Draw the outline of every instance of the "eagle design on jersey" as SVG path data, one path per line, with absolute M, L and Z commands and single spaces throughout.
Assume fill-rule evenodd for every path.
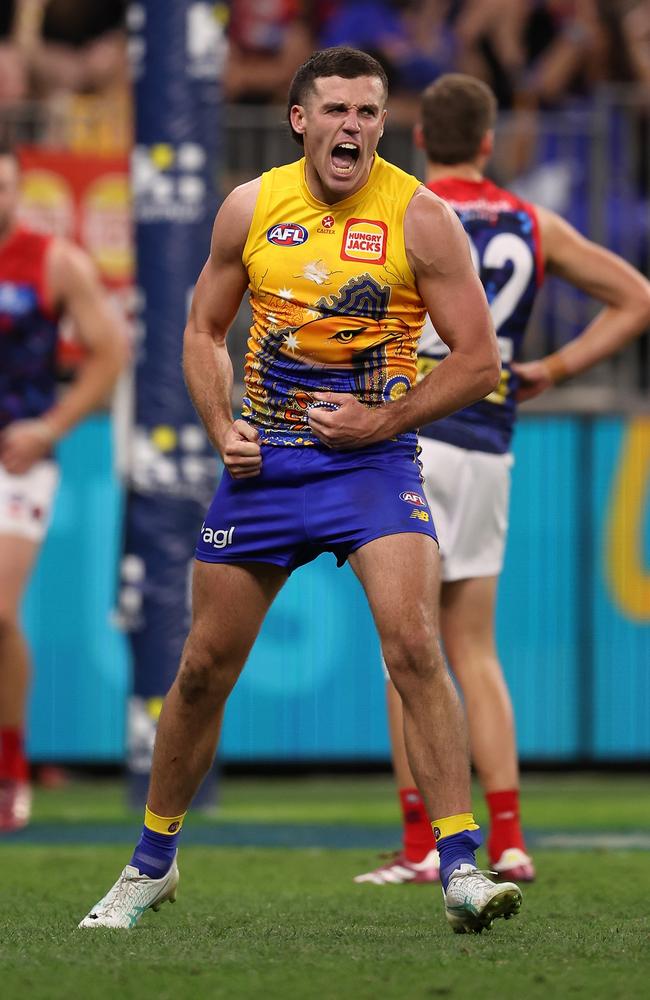
M 368 405 L 378 405 L 406 390 L 413 381 L 415 370 L 415 342 L 408 325 L 401 319 L 389 314 L 391 290 L 366 273 L 350 280 L 335 293 L 322 298 L 308 308 L 267 293 L 256 306 L 265 313 L 266 332 L 249 353 L 246 368 L 247 397 L 243 415 L 252 417 L 264 427 L 301 433 L 309 430 L 306 413 L 316 391 L 351 392 Z

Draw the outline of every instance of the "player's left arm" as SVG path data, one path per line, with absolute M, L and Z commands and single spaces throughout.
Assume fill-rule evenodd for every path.
M 519 376 L 520 386 L 517 396 L 520 401 L 533 398 L 552 385 L 583 372 L 621 349 L 650 325 L 650 282 L 619 256 L 587 239 L 559 216 L 549 210 L 538 208 L 542 247 L 547 269 L 602 303 L 604 307 L 584 331 L 556 352 L 536 361 L 513 364 L 513 371 Z
M 111 308 L 92 261 L 84 251 L 67 241 L 56 240 L 51 245 L 46 262 L 48 291 L 53 305 L 73 320 L 76 332 L 85 349 L 84 357 L 72 384 L 59 401 L 40 418 L 16 421 L 7 428 L 2 437 L 0 457 L 7 470 L 15 474 L 26 472 L 35 462 L 49 454 L 53 445 L 88 414 L 106 404 L 128 357 L 126 338 Z
M 449 355 L 430 373 L 400 399 L 374 408 L 365 407 L 352 397 L 339 397 L 331 392 L 314 394 L 317 399 L 338 404 L 338 410 L 312 409 L 309 414 L 310 424 L 320 439 L 331 447 L 360 447 L 393 437 L 401 432 L 414 429 L 454 412 L 487 395 L 496 387 L 501 373 L 498 346 L 484 290 L 472 264 L 466 235 L 456 215 L 451 208 L 425 188 L 419 188 L 411 201 L 405 215 L 404 228 L 407 253 L 423 303 L 439 336 L 450 349 Z

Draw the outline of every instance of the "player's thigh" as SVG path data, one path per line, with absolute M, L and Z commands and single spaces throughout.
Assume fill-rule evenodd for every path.
M 0 616 L 10 620 L 16 616 L 39 549 L 46 534 L 58 481 L 58 470 L 54 461 L 46 460 L 35 463 L 25 474 L 16 475 L 8 473 L 0 463 Z
M 495 631 L 495 613 L 498 576 L 494 575 L 444 582 L 441 587 L 440 606 L 440 626 L 442 639 L 447 656 L 455 672 L 460 672 L 465 661 L 479 657 L 492 657 L 496 656 Z
M 468 450 L 431 439 L 421 439 L 422 453 L 420 457 L 425 477 L 425 490 L 438 532 L 441 548 L 443 581 L 460 581 L 499 574 L 502 569 L 507 527 L 512 457 L 509 453 L 496 455 Z
M 385 655 L 393 642 L 407 643 L 411 641 L 427 645 L 437 639 L 440 566 L 438 548 L 434 539 L 428 535 L 411 532 L 382 536 L 368 543 L 349 556 L 349 562 L 364 588 L 379 634 Z
M 287 569 L 267 563 L 213 563 L 196 560 L 193 569 L 192 594 L 192 625 L 189 639 L 193 644 L 210 652 L 213 656 L 243 661 L 250 651 L 268 610 L 288 576 Z
M 41 542 L 17 535 L 0 533 L 0 621 L 12 621 L 18 617 L 20 603 L 24 593 L 40 547 Z

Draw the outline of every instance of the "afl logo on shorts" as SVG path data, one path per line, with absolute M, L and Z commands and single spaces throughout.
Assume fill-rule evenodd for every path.
M 276 246 L 285 247 L 299 246 L 303 244 L 307 241 L 309 235 L 307 229 L 299 224 L 289 223 L 281 223 L 274 225 L 267 230 L 267 240 L 272 244 Z
M 420 494 L 410 491 L 406 491 L 399 494 L 400 497 L 404 502 L 423 507 L 426 506 L 426 502 Z

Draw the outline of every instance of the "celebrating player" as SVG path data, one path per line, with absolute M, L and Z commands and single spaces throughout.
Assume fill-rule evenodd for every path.
M 177 677 L 165 701 L 158 728 L 144 828 L 132 858 L 113 887 L 82 921 L 81 926 L 133 927 L 145 909 L 175 897 L 177 840 L 190 801 L 212 760 L 223 706 L 241 671 L 269 606 L 291 571 L 329 550 L 342 565 L 347 558 L 364 588 L 380 634 L 388 668 L 403 701 L 409 761 L 437 829 L 446 916 L 456 931 L 476 931 L 518 911 L 522 894 L 515 884 L 497 885 L 476 869 L 474 852 L 481 839 L 472 814 L 464 715 L 440 653 L 437 638 L 438 549 L 430 511 L 422 493 L 414 430 L 494 391 L 499 377 L 498 348 L 485 296 L 472 264 L 465 235 L 453 211 L 417 181 L 375 154 L 386 116 L 387 81 L 381 65 L 364 53 L 344 47 L 317 52 L 298 69 L 288 95 L 288 117 L 294 139 L 304 148 L 304 158 L 235 189 L 216 216 L 210 256 L 198 280 L 185 335 L 184 367 L 189 390 L 208 434 L 224 460 L 225 472 L 198 539 L 193 587 L 193 620 Z M 233 420 L 231 406 L 232 370 L 225 337 L 248 288 L 253 317 L 245 374 L 246 395 L 242 419 Z M 427 310 L 450 354 L 415 387 L 417 345 Z
M 483 400 L 420 429 L 426 495 L 440 536 L 442 563 L 440 629 L 446 656 L 461 688 L 467 713 L 472 757 L 486 797 L 491 820 L 487 845 L 490 867 L 504 877 L 530 882 L 536 876 L 520 826 L 518 761 L 512 706 L 495 648 L 494 617 L 497 582 L 502 567 L 507 527 L 512 435 L 516 416 L 516 401 L 531 398 L 558 381 L 577 374 L 623 347 L 650 323 L 650 284 L 621 258 L 587 240 L 553 212 L 526 203 L 482 176 L 492 153 L 496 103 L 490 88 L 474 78 L 452 73 L 437 79 L 422 95 L 421 124 L 415 135 L 427 158 L 427 187 L 453 206 L 467 234 L 472 257 L 488 297 L 501 351 L 502 373 L 498 388 Z M 420 795 L 405 752 L 400 697 L 392 680 L 388 680 L 388 704 L 393 760 L 403 819 L 403 849 L 395 858 L 374 871 L 355 877 L 358 883 L 392 884 L 435 881 L 439 876 L 439 860 L 427 812 L 426 797 Z M 604 304 L 604 308 L 583 333 L 554 354 L 535 362 L 517 363 L 533 304 L 545 270 L 560 276 Z M 434 318 L 426 327 L 419 347 L 418 372 L 427 378 L 445 358 L 447 351 Z

